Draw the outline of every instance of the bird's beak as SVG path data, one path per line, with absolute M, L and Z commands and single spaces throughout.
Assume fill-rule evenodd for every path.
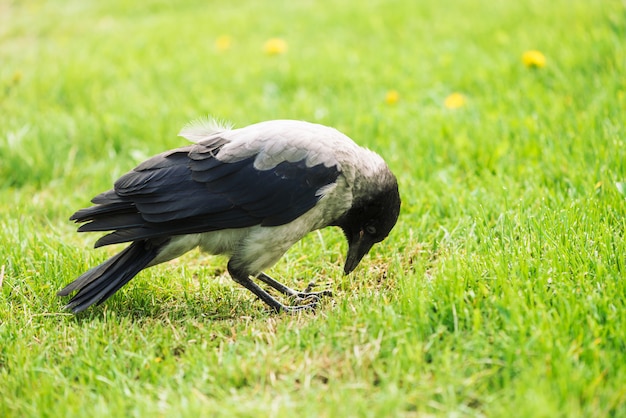
M 357 267 L 364 255 L 368 253 L 374 243 L 366 236 L 362 230 L 357 233 L 352 235 L 349 239 L 349 246 L 344 269 L 345 274 L 349 274 Z

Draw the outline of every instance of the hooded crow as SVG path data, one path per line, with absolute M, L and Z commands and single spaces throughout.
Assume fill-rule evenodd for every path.
M 77 291 L 66 307 L 76 313 L 103 302 L 145 268 L 174 259 L 197 247 L 210 254 L 223 254 L 229 257 L 227 268 L 232 279 L 249 290 L 276 311 L 294 311 L 313 308 L 320 297 L 331 292 L 295 291 L 262 272 L 275 264 L 290 247 L 312 231 L 329 226 L 339 226 L 349 243 L 344 270 L 345 274 L 352 272 L 374 244 L 386 238 L 397 221 L 400 203 L 397 180 L 381 157 L 372 151 L 360 147 L 348 137 L 333 128 L 301 121 L 281 120 L 263 122 L 239 129 L 222 127 L 210 120 L 200 120 L 185 126 L 179 135 L 195 143 L 150 158 L 116 181 L 113 188 L 92 198 L 93 206 L 77 211 L 69 219 L 81 224 L 77 231 L 113 231 L 97 240 L 95 247 L 128 242 L 132 243 L 118 254 L 89 270 L 57 293 L 61 297 Z M 252 280 L 257 279 L 299 303 L 292 306 L 281 303 Z

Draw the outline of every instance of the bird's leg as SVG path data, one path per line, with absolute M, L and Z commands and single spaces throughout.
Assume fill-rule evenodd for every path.
M 278 291 L 286 295 L 296 299 L 303 300 L 311 298 L 317 300 L 325 296 L 332 296 L 332 292 L 330 290 L 326 290 L 317 292 L 313 292 L 311 291 L 314 286 L 313 282 L 309 283 L 306 289 L 301 292 L 299 292 L 277 281 L 266 274 L 262 272 L 257 275 L 257 278 L 273 288 Z
M 311 310 L 315 308 L 317 304 L 317 300 L 305 305 L 289 306 L 283 304 L 277 300 L 251 280 L 249 275 L 247 273 L 233 267 L 229 261 L 228 266 L 228 270 L 233 280 L 248 289 L 278 313 L 282 311 L 289 312 L 295 312 L 303 310 Z

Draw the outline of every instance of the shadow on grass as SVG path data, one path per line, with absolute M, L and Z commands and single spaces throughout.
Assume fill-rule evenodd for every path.
M 250 316 L 261 317 L 271 315 L 272 311 L 264 306 L 262 302 L 251 297 L 248 299 L 236 297 L 232 292 L 224 292 L 220 295 L 186 294 L 177 292 L 167 293 L 161 292 L 157 295 L 137 289 L 115 295 L 101 304 L 92 306 L 86 310 L 73 316 L 76 321 L 81 323 L 98 319 L 104 319 L 112 316 L 134 320 L 150 319 L 155 320 L 181 321 L 190 319 L 216 321 L 227 321 Z M 68 302 L 68 298 L 61 303 Z M 62 303 L 58 308 L 62 309 Z
M 94 320 L 107 320 L 113 317 L 135 321 L 147 320 L 168 322 L 183 322 L 188 320 L 217 322 L 255 319 L 260 320 L 288 314 L 278 314 L 253 295 L 244 294 L 240 295 L 235 291 L 219 292 L 219 295 L 185 294 L 174 292 L 170 294 L 160 293 L 156 295 L 138 290 L 131 291 L 116 295 L 101 305 L 93 306 L 73 316 L 73 320 L 79 323 L 90 322 Z M 288 299 L 282 301 L 288 303 Z M 62 304 L 58 307 L 62 310 Z

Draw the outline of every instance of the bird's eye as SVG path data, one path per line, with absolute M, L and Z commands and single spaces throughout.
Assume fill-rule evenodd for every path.
M 365 231 L 370 235 L 375 235 L 377 231 L 376 228 L 376 227 L 369 225 L 365 227 Z

